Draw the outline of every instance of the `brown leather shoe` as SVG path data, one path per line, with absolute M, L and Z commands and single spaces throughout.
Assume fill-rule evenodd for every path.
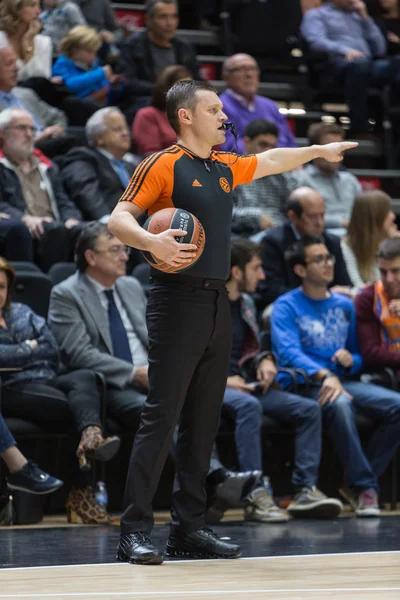
M 68 523 L 79 524 L 110 524 L 110 518 L 107 511 L 101 511 L 95 501 L 92 485 L 85 488 L 81 489 L 72 489 L 67 496 L 66 505 L 67 517 Z
M 100 428 L 96 426 L 89 426 L 82 431 L 81 438 L 76 454 L 78 458 L 80 469 L 84 471 L 90 470 L 90 466 L 89 459 L 105 461 L 111 460 L 119 450 L 120 442 L 120 438 L 117 436 L 109 437 L 104 439 Z

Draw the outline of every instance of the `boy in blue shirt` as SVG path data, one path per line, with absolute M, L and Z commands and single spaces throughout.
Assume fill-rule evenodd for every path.
M 348 297 L 328 291 L 334 272 L 334 259 L 320 238 L 304 238 L 289 249 L 284 257 L 302 281 L 301 287 L 284 294 L 275 303 L 271 319 L 272 345 L 281 366 L 303 369 L 312 381 L 311 395 L 322 408 L 326 427 L 344 467 L 345 487 L 340 491 L 350 502 L 358 516 L 379 516 L 377 479 L 385 471 L 400 440 L 400 394 L 382 387 L 351 380 L 351 376 L 357 374 L 363 366 L 357 339 L 355 310 L 352 302 Z M 354 415 L 356 410 L 379 422 L 379 426 L 374 432 L 364 453 L 357 432 Z M 280 382 L 285 387 L 285 381 L 283 377 Z

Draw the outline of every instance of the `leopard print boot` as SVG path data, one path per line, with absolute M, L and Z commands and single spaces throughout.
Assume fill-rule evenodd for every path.
M 101 511 L 96 503 L 92 486 L 88 486 L 82 489 L 71 489 L 66 500 L 66 507 L 68 523 L 79 524 L 110 524 L 110 518 L 107 512 Z

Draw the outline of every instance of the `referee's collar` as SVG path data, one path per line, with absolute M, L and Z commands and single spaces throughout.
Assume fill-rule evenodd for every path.
M 185 153 L 189 154 L 192 158 L 194 158 L 198 159 L 202 161 L 208 160 L 212 160 L 212 148 L 208 157 L 201 157 L 193 152 L 185 146 L 183 144 L 177 143 L 176 144 L 177 146 L 182 149 Z

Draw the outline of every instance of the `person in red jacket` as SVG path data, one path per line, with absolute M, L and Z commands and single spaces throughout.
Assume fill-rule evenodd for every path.
M 377 368 L 389 367 L 398 370 L 400 369 L 400 238 L 385 239 L 380 245 L 377 252 L 378 266 L 381 278 L 373 284 L 365 287 L 356 299 L 357 328 L 360 348 L 365 364 L 370 367 Z
M 165 68 L 159 76 L 153 90 L 152 99 L 152 105 L 147 107 L 141 108 L 137 113 L 133 123 L 132 130 L 133 138 L 136 144 L 136 150 L 138 154 L 147 155 L 163 150 L 175 143 L 177 138 L 176 133 L 171 126 L 168 120 L 166 110 L 166 95 L 169 89 L 176 83 L 183 80 L 191 80 L 192 76 L 185 66 L 178 65 L 172 65 Z

